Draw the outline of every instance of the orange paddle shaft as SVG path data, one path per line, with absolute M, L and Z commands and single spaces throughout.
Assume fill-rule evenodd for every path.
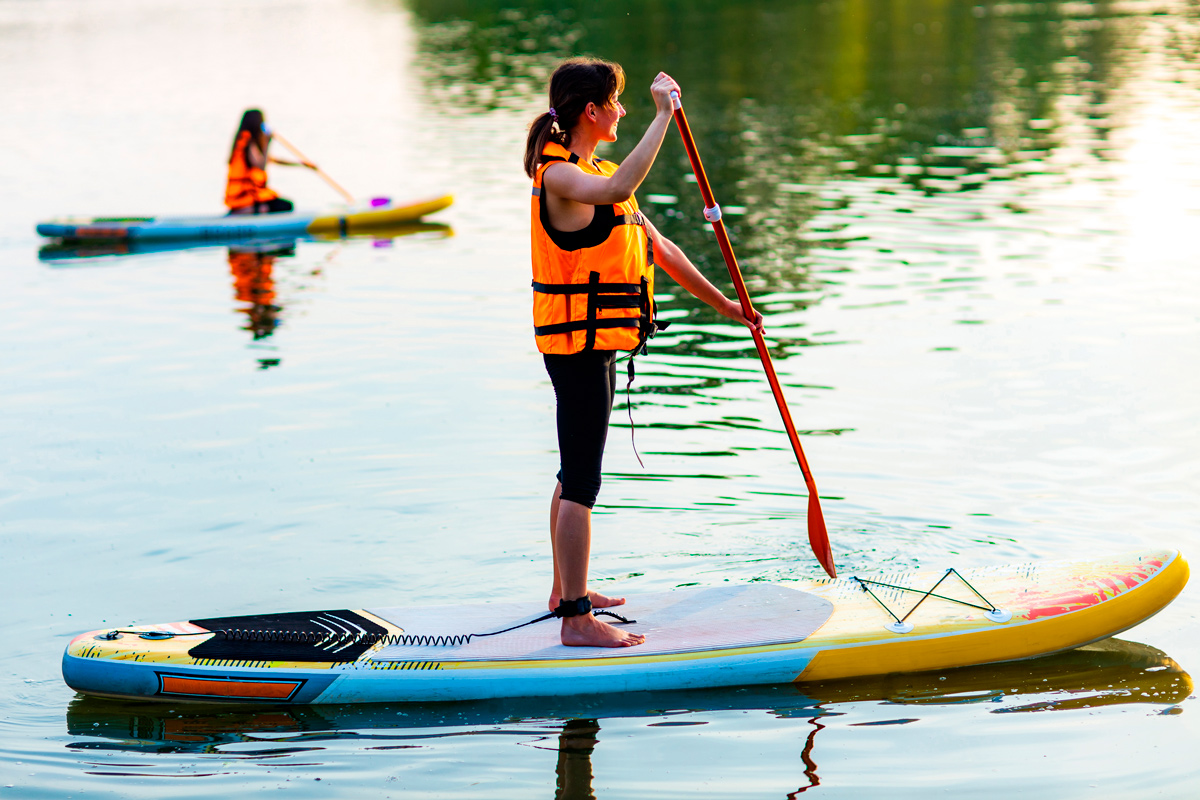
M 336 190 L 351 204 L 355 202 L 353 197 L 342 187 L 332 179 L 329 175 L 319 168 L 314 166 L 314 170 L 332 187 Z M 290 143 L 276 132 L 272 132 L 272 137 L 292 152 L 295 156 L 303 161 L 311 164 L 312 162 Z
M 804 454 L 762 333 L 752 330 L 755 345 L 809 493 L 808 512 L 808 529 L 810 545 L 817 559 L 830 577 L 836 577 L 836 570 L 814 479 Z M 738 296 L 744 316 L 750 320 L 755 319 L 755 313 L 722 220 L 720 210 L 715 201 L 681 103 L 676 93 L 672 92 L 674 103 L 674 118 L 702 195 L 705 207 L 704 216 L 712 225 L 721 251 Z

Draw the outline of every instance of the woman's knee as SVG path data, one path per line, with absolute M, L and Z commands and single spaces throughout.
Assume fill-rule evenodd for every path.
M 577 503 L 590 509 L 594 507 L 598 494 L 601 482 L 601 478 L 598 473 L 593 477 L 589 475 L 571 475 L 569 470 L 560 470 L 558 477 L 560 487 L 559 499 Z M 568 476 L 564 477 L 564 472 L 568 472 Z

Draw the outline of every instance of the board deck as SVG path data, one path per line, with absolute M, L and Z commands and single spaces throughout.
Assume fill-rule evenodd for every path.
M 855 577 L 819 580 L 785 587 L 762 584 L 684 589 L 672 592 L 629 596 L 618 612 L 635 621 L 629 628 L 648 635 L 646 644 L 630 648 L 567 648 L 557 642 L 557 621 L 549 620 L 495 636 L 447 646 L 432 646 L 413 637 L 478 634 L 515 625 L 545 613 L 536 602 L 304 612 L 204 619 L 128 629 L 119 634 L 99 630 L 74 638 L 64 655 L 63 670 L 67 684 L 84 693 L 123 697 L 301 703 L 456 700 L 676 689 L 831 680 L 868 675 L 935 670 L 1036 657 L 1104 639 L 1141 622 L 1167 605 L 1187 583 L 1188 565 L 1178 551 L 1160 550 L 1089 560 L 1033 563 L 972 569 L 950 574 L 943 570 L 872 576 L 871 593 Z M 935 596 L 921 596 L 942 579 Z M 911 630 L 894 624 L 905 616 Z
M 615 611 L 635 621 L 619 626 L 646 635 L 647 641 L 636 649 L 639 656 L 658 656 L 743 648 L 802 641 L 829 619 L 834 606 L 823 598 L 786 587 L 762 583 L 637 595 Z M 434 646 L 386 645 L 371 655 L 373 660 L 383 662 L 410 661 L 554 661 L 579 659 L 581 648 L 563 646 L 559 639 L 559 625 L 552 619 L 498 636 L 472 639 L 467 644 L 450 648 Z M 375 609 L 368 613 L 413 635 L 434 635 L 447 632 L 493 631 L 543 617 L 545 609 L 530 603 L 529 612 L 514 622 L 511 607 L 491 604 Z M 619 658 L 629 656 L 627 648 L 583 648 L 591 658 Z

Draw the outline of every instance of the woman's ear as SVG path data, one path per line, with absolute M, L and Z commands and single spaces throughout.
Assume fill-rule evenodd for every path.
M 585 112 L 584 112 L 590 121 L 595 122 L 597 118 L 597 108 L 595 102 L 589 102 L 585 108 Z

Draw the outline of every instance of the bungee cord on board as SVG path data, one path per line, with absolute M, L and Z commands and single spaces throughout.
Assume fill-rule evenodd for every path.
M 1005 622 L 1012 618 L 1012 613 L 994 605 L 976 589 L 954 568 L 948 568 L 939 580 L 929 590 L 924 590 L 850 576 L 862 589 L 873 597 L 895 621 L 885 626 L 890 630 L 899 633 L 908 633 L 914 626 L 906 621 L 927 598 L 933 597 L 984 611 L 987 618 L 994 622 Z M 868 584 L 909 592 L 920 593 L 923 597 L 901 618 L 874 592 L 869 588 Z M 935 590 L 952 574 L 956 576 L 987 606 L 982 606 L 963 600 L 935 594 Z

